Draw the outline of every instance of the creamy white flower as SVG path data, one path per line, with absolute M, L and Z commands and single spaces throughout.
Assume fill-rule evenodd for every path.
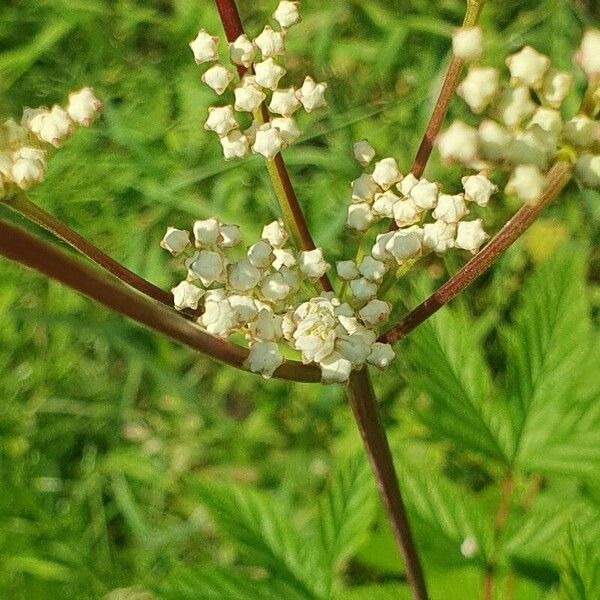
M 552 153 L 555 148 L 548 146 L 546 136 L 542 135 L 543 131 L 538 126 L 523 132 L 518 132 L 511 142 L 507 150 L 506 158 L 515 165 L 520 164 L 534 164 L 541 168 L 545 168 Z
M 524 85 L 538 90 L 543 85 L 544 77 L 550 66 L 550 59 L 546 56 L 540 53 L 530 46 L 526 46 L 518 52 L 506 58 L 506 64 L 510 71 L 511 75 L 511 83 L 513 86 Z
M 386 249 L 396 260 L 400 264 L 410 259 L 420 255 L 422 247 L 422 232 L 417 229 L 410 228 L 410 229 L 395 231 L 389 240 L 386 245 Z
M 578 158 L 576 164 L 576 173 L 584 185 L 596 188 L 600 188 L 600 155 L 594 155 L 590 153 L 585 153 Z
M 330 267 L 330 266 L 325 260 L 323 256 L 323 252 L 321 248 L 317 248 L 310 251 L 303 251 L 299 253 L 298 263 L 301 271 L 310 278 L 317 279 L 324 275 Z
M 259 268 L 266 268 L 273 262 L 273 254 L 271 245 L 266 240 L 261 240 L 248 248 L 247 255 L 250 262 L 255 266 Z
M 314 110 L 327 106 L 327 103 L 324 95 L 327 87 L 327 83 L 321 83 L 317 84 L 310 76 L 306 76 L 302 86 L 295 94 L 302 104 L 306 112 L 310 113 Z
M 400 199 L 390 188 L 385 192 L 376 194 L 372 207 L 373 213 L 381 217 L 392 218 L 393 214 L 394 206 Z
M 383 159 L 375 164 L 375 168 L 371 176 L 374 181 L 382 188 L 385 190 L 392 186 L 393 184 L 398 182 L 402 177 L 395 159 L 390 157 Z
M 252 63 L 256 54 L 256 47 L 245 34 L 242 34 L 233 42 L 229 44 L 229 52 L 232 63 L 246 67 L 249 67 Z
M 530 122 L 528 128 L 536 125 L 549 134 L 556 140 L 557 140 L 563 130 L 564 124 L 560 112 L 550 108 L 541 107 L 537 109 Z
M 361 166 L 365 167 L 369 164 L 376 154 L 375 149 L 371 146 L 367 140 L 362 140 L 353 144 L 353 150 L 354 156 L 357 161 Z
M 552 108 L 558 109 L 569 93 L 573 83 L 573 77 L 570 73 L 550 68 L 546 74 L 541 91 L 542 97 L 546 104 Z
M 383 234 L 377 235 L 376 240 L 371 250 L 371 255 L 376 259 L 385 262 L 390 261 L 395 259 L 386 249 L 386 245 L 393 236 L 395 232 L 394 231 L 390 231 Z
M 223 66 L 218 64 L 210 68 L 202 75 L 201 80 L 219 95 L 222 95 L 228 87 L 233 78 L 231 72 Z
M 477 253 L 482 244 L 489 238 L 488 234 L 483 230 L 482 221 L 480 218 L 473 221 L 462 221 L 458 223 L 455 247 L 467 250 L 474 254 Z
M 205 292 L 201 289 L 185 280 L 170 290 L 173 295 L 174 307 L 178 310 L 190 309 L 197 310 L 199 302 Z
M 378 288 L 377 284 L 363 277 L 350 281 L 350 288 L 354 296 L 358 302 L 365 302 L 376 296 Z
M 359 312 L 359 315 L 363 322 L 368 326 L 375 327 L 385 323 L 389 318 L 393 306 L 388 302 L 377 299 L 373 299 L 366 304 Z
M 419 179 L 415 177 L 412 173 L 408 173 L 397 185 L 396 187 L 404 196 L 408 196 L 413 187 L 419 182 Z
M 204 312 L 198 321 L 206 330 L 209 333 L 221 337 L 225 337 L 231 333 L 237 326 L 237 314 L 223 294 L 211 292 L 207 292 L 204 306 Z M 223 290 L 215 290 L 219 293 Z
M 359 203 L 355 204 L 351 204 L 348 208 L 347 226 L 358 231 L 366 231 L 373 222 L 374 220 L 374 215 L 367 203 Z
M 44 151 L 36 148 L 26 147 L 22 147 L 12 154 L 10 169 L 10 179 L 19 187 L 24 190 L 28 189 L 34 184 L 42 182 L 44 178 L 47 166 Z
M 478 27 L 463 27 L 456 30 L 453 35 L 452 42 L 453 52 L 457 57 L 469 62 L 479 60 L 483 55 L 483 31 Z
M 101 112 L 102 108 L 102 103 L 95 97 L 93 89 L 88 86 L 78 91 L 69 94 L 69 99 L 67 109 L 69 115 L 73 122 L 85 127 L 89 127 Z
M 254 339 L 258 339 L 262 341 L 275 341 L 279 339 L 283 336 L 282 327 L 282 316 L 274 314 L 272 309 L 262 308 L 258 313 L 256 318 L 248 327 L 250 333 Z
M 368 362 L 381 369 L 383 369 L 391 363 L 395 357 L 395 353 L 391 346 L 392 345 L 376 342 L 371 347 L 371 351 L 367 359 Z
M 215 282 L 223 280 L 225 272 L 225 260 L 223 256 L 216 252 L 208 250 L 202 250 L 197 252 L 190 258 L 186 260 L 186 265 L 190 278 L 199 278 L 204 286 L 208 286 Z
M 269 106 L 269 110 L 273 113 L 279 114 L 285 117 L 289 117 L 302 105 L 296 96 L 296 92 L 295 88 L 291 87 L 286 89 L 276 90 L 273 92 Z
M 280 152 L 284 145 L 284 141 L 280 130 L 268 123 L 263 125 L 256 131 L 254 144 L 253 144 L 252 148 L 255 153 L 260 154 L 268 160 L 271 160 Z
M 477 130 L 461 121 L 456 120 L 445 132 L 438 136 L 437 143 L 438 149 L 443 159 L 448 162 L 458 162 L 468 166 L 474 162 L 478 156 L 478 139 Z
M 359 267 L 359 271 L 362 276 L 377 283 L 381 283 L 385 274 L 387 271 L 387 267 L 385 263 L 368 255 L 363 258 Z
M 237 294 L 231 294 L 226 297 L 236 316 L 237 323 L 241 325 L 245 325 L 256 318 L 258 311 L 254 298 L 245 295 Z
M 409 197 L 418 208 L 428 210 L 434 208 L 437 203 L 439 192 L 438 184 L 430 182 L 427 179 L 423 178 L 414 186 L 412 188 L 409 193 Z
M 440 194 L 436 208 L 433 212 L 432 215 L 434 219 L 448 223 L 458 223 L 469 211 L 467 208 L 464 194 L 455 194 L 457 195 Z
M 259 373 L 266 378 L 270 378 L 276 370 L 282 364 L 283 360 L 276 342 L 253 342 L 250 346 L 250 351 L 245 363 L 246 368 L 255 373 Z
M 363 174 L 351 183 L 352 189 L 352 201 L 359 202 L 369 201 L 373 199 L 375 194 L 382 191 L 381 189 L 369 174 Z
M 462 179 L 462 183 L 465 194 L 465 200 L 468 202 L 473 202 L 482 207 L 487 206 L 492 195 L 498 191 L 498 187 L 489 180 L 484 174 L 481 173 L 477 175 L 465 176 Z
M 345 383 L 348 379 L 352 370 L 352 363 L 341 355 L 340 353 L 334 351 L 320 361 L 321 370 L 323 383 Z
M 196 247 L 208 246 L 216 244 L 220 235 L 220 222 L 215 218 L 211 218 L 204 220 L 198 220 L 193 223 L 193 231 L 195 239 L 195 243 Z
M 355 279 L 359 276 L 359 272 L 355 263 L 353 260 L 337 261 L 336 264 L 336 270 L 339 277 L 346 281 L 350 280 Z
M 465 100 L 472 112 L 478 114 L 482 112 L 487 108 L 498 92 L 499 86 L 499 73 L 497 69 L 493 68 L 470 67 L 467 77 L 461 83 L 457 89 L 457 94 Z
M 218 60 L 218 47 L 219 39 L 210 35 L 202 28 L 198 33 L 197 37 L 191 42 L 189 44 L 194 56 L 195 62 L 199 64 Z
M 58 148 L 66 138 L 72 134 L 73 130 L 73 123 L 67 112 L 56 104 L 50 111 L 40 113 L 33 117 L 29 122 L 29 129 L 40 139 Z
M 242 84 L 234 88 L 235 101 L 234 108 L 236 111 L 240 111 L 253 113 L 261 104 L 266 98 L 265 93 L 258 86 L 254 84 L 254 78 L 243 77 Z
M 303 362 L 319 362 L 333 351 L 336 338 L 335 328 L 337 323 L 334 310 L 334 305 L 329 299 L 322 297 L 317 297 L 303 303 L 293 312 L 293 319 L 296 325 L 293 335 L 293 343 L 295 348 L 301 351 Z
M 242 291 L 249 291 L 256 287 L 260 281 L 262 275 L 259 269 L 250 263 L 250 261 L 246 258 L 244 258 L 235 262 L 228 267 L 228 282 L 230 287 L 235 290 Z
M 255 73 L 255 82 L 262 87 L 273 90 L 277 89 L 280 79 L 285 75 L 286 70 L 275 62 L 272 57 L 267 59 L 254 65 Z
M 223 150 L 223 156 L 225 160 L 242 159 L 248 156 L 250 150 L 249 146 L 249 142 L 246 136 L 238 129 L 234 129 L 219 139 Z
M 284 37 L 283 33 L 274 31 L 270 26 L 266 25 L 263 30 L 254 40 L 254 44 L 261 50 L 262 58 L 265 59 L 271 57 L 275 57 L 283 54 L 285 50 L 284 43 Z
M 580 114 L 573 118 L 564 125 L 564 138 L 570 143 L 579 147 L 589 147 L 596 143 L 600 142 L 600 123 L 591 119 L 586 115 Z
M 484 120 L 480 125 L 478 131 L 479 150 L 482 156 L 485 160 L 496 161 L 502 160 L 505 156 L 512 138 L 511 134 L 504 128 L 493 120 Z
M 208 117 L 204 126 L 206 130 L 212 131 L 221 137 L 233 130 L 238 128 L 238 124 L 235 119 L 233 110 L 231 105 L 220 107 L 208 107 Z
M 531 94 L 529 88 L 525 86 L 520 86 L 513 88 L 506 88 L 501 94 L 495 107 L 495 111 L 499 118 L 509 127 L 516 127 L 526 118 L 532 115 L 535 111 L 537 107 L 531 98 Z
M 419 223 L 423 209 L 417 206 L 412 198 L 408 198 L 405 200 L 400 200 L 394 203 L 393 208 L 393 217 L 398 227 L 404 227 Z
M 589 29 L 584 34 L 581 45 L 576 55 L 576 60 L 590 80 L 600 74 L 600 29 Z
M 506 193 L 515 195 L 526 204 L 535 204 L 545 189 L 546 179 L 544 175 L 538 167 L 534 165 L 517 165 L 514 170 L 505 189 Z
M 352 363 L 354 367 L 358 368 L 365 363 L 371 351 L 371 346 L 376 340 L 376 334 L 371 330 L 366 328 L 360 324 L 356 318 L 346 319 L 353 322 L 352 333 L 345 334 L 340 331 L 335 346 L 336 349 L 341 355 Z
M 177 256 L 183 252 L 190 244 L 189 231 L 180 230 L 173 227 L 168 227 L 164 237 L 160 244 L 160 247 L 170 252 L 173 256 Z
M 9 119 L 0 125 L 0 145 L 4 151 L 13 150 L 13 151 L 27 144 L 28 133 L 27 128 L 22 125 L 17 123 L 13 119 Z
M 286 243 L 288 236 L 283 223 L 281 220 L 276 220 L 263 227 L 261 238 L 266 239 L 274 248 L 280 248 Z
M 281 138 L 286 145 L 290 145 L 296 141 L 300 137 L 301 133 L 295 121 L 292 117 L 279 117 L 271 119 L 271 125 L 280 131 Z
M 447 250 L 455 247 L 455 240 L 457 228 L 456 224 L 450 224 L 440 221 L 425 224 L 423 228 L 423 246 L 430 249 L 437 254 L 444 254 Z
M 288 249 L 282 248 L 274 248 L 273 251 L 274 259 L 272 263 L 273 268 L 279 271 L 281 269 L 285 267 L 289 269 L 293 267 L 298 263 L 292 251 Z
M 261 283 L 261 293 L 263 294 L 264 298 L 271 302 L 276 303 L 285 300 L 292 292 L 292 288 L 286 281 L 282 273 L 277 271 L 266 276 Z
M 272 16 L 279 24 L 283 29 L 288 28 L 298 23 L 301 19 L 298 8 L 299 1 L 281 0 L 278 5 Z

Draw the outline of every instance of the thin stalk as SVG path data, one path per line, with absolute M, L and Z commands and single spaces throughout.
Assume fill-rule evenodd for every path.
M 364 369 L 352 374 L 347 389 L 347 394 L 378 486 L 380 495 L 388 516 L 395 540 L 404 560 L 408 582 L 415 600 L 427 600 L 428 597 L 422 568 L 404 504 L 401 494 L 391 452 L 386 434 L 380 415 L 370 379 L 367 371 Z
M 534 205 L 524 205 L 505 225 L 484 248 L 469 261 L 453 276 L 427 299 L 410 313 L 400 322 L 392 327 L 380 337 L 380 341 L 392 344 L 397 342 L 422 323 L 466 288 L 477 278 L 491 267 L 498 257 L 506 251 L 531 225 L 543 211 L 558 195 L 571 179 L 573 167 L 568 161 L 557 161 L 548 173 L 546 190 Z
M 29 267 L 77 291 L 110 309 L 220 362 L 244 370 L 244 363 L 248 355 L 248 350 L 209 335 L 177 313 L 143 296 L 111 275 L 96 270 L 63 251 L 0 219 L 0 255 Z M 315 383 L 321 380 L 319 367 L 303 365 L 296 361 L 285 361 L 275 373 L 275 377 L 294 381 Z

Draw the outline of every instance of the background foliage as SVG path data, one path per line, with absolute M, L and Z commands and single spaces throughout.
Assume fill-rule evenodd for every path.
M 213 599 L 380 599 L 409 597 L 342 390 L 271 382 L 216 366 L 16 266 L 0 262 L 0 593 L 3 598 Z M 472 289 L 399 346 L 400 361 L 375 381 L 434 599 L 480 598 L 484 571 L 494 565 L 497 598 L 600 598 L 600 423 L 597 316 L 600 300 L 597 245 L 600 197 L 571 185 L 558 204 Z M 173 266 L 158 244 L 166 225 L 187 226 L 192 220 L 214 214 L 240 225 L 251 240 L 276 210 L 260 159 L 224 164 L 217 144 L 201 127 L 212 93 L 202 85 L 186 44 L 200 26 L 221 33 L 215 10 L 209 0 L 7 0 L 0 7 L 0 117 L 16 116 L 23 106 L 61 102 L 70 90 L 89 83 L 106 103 L 104 117 L 92 130 L 80 132 L 52 161 L 47 181 L 32 198 L 138 273 L 167 288 L 177 281 Z M 349 153 L 352 141 L 365 137 L 408 169 L 446 65 L 451 30 L 462 19 L 463 0 L 368 0 L 325 3 L 303 0 L 304 24 L 291 33 L 288 69 L 297 80 L 307 71 L 330 83 L 330 113 L 306 120 L 306 141 L 285 154 L 317 241 L 335 260 L 357 243 L 343 228 L 349 181 L 359 172 Z M 483 19 L 494 64 L 524 43 L 531 43 L 567 69 L 584 25 L 598 25 L 599 12 L 592 0 L 488 0 Z M 400 312 L 413 305 L 467 257 L 456 257 L 446 262 L 432 261 L 412 271 L 393 293 Z M 256 35 L 276 2 L 239 2 L 248 31 Z M 485 217 L 489 230 L 497 229 L 516 207 L 509 199 L 499 199 Z M 442 167 L 435 155 L 428 172 L 451 187 L 458 185 L 460 172 Z M 503 489 L 509 516 L 501 532 L 494 526 Z M 450 111 L 469 118 L 457 100 Z

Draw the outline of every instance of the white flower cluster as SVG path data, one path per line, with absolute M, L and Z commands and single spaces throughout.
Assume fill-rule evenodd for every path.
M 209 333 L 224 338 L 234 333 L 241 333 L 247 338 L 250 350 L 247 368 L 269 378 L 284 360 L 278 344 L 284 343 L 301 353 L 303 362 L 320 364 L 324 382 L 345 382 L 353 369 L 361 368 L 367 361 L 383 369 L 391 361 L 395 354 L 389 345 L 378 343 L 375 328 L 388 318 L 391 308 L 387 302 L 372 300 L 357 313 L 348 304 L 340 302 L 333 293 L 324 293 L 305 302 L 299 293 L 303 279 L 315 281 L 326 273 L 330 266 L 325 260 L 321 249 L 299 252 L 287 247 L 288 235 L 280 220 L 263 227 L 261 240 L 250 246 L 243 256 L 231 261 L 227 254 L 242 243 L 238 226 L 221 224 L 215 217 L 195 222 L 193 226 L 194 250 L 189 232 L 170 227 L 160 245 L 175 256 L 184 255 L 188 277 L 171 290 L 177 310 L 201 308 L 202 313 L 197 322 Z
M 337 264 L 338 275 L 347 281 L 357 301 L 362 302 L 375 296 L 386 272 L 431 252 L 441 254 L 452 248 L 464 249 L 474 254 L 488 238 L 483 229 L 481 219 L 466 221 L 462 220 L 470 213 L 468 206 L 472 203 L 485 207 L 498 188 L 482 174 L 463 177 L 463 192 L 453 195 L 442 193 L 440 185 L 424 178 L 418 179 L 411 174 L 403 177 L 394 158 L 388 157 L 376 162 L 372 172 L 363 174 L 352 182 L 352 202 L 348 209 L 347 226 L 363 232 L 382 219 L 393 219 L 399 229 L 378 235 L 370 255 L 365 256 L 359 266 L 352 261 L 342 261 Z M 355 158 L 363 167 L 367 167 L 377 153 L 365 139 L 353 145 Z M 426 222 L 429 215 L 433 221 Z
M 506 187 L 507 193 L 513 194 L 526 203 L 535 203 L 545 188 L 547 170 L 563 148 L 576 156 L 576 170 L 583 184 L 600 188 L 600 124 L 596 118 L 582 113 L 565 122 L 559 110 L 572 88 L 573 76 L 552 66 L 549 58 L 528 45 L 505 60 L 511 77 L 507 84 L 502 84 L 499 69 L 471 64 L 466 76 L 456 91 L 474 114 L 479 115 L 487 111 L 487 116 L 476 128 L 455 120 L 449 128 L 438 137 L 437 144 L 442 158 L 449 162 L 456 162 L 479 171 L 489 172 L 496 166 L 509 169 L 511 174 Z M 588 77 L 591 86 L 597 86 L 600 73 L 600 30 L 590 30 L 585 34 L 576 59 Z M 454 36 L 453 45 L 455 53 L 467 61 L 478 61 L 483 55 L 483 36 L 479 28 L 459 29 Z
M 301 87 L 278 87 L 287 70 L 277 62 L 285 54 L 285 39 L 288 28 L 300 21 L 297 2 L 282 0 L 273 14 L 281 29 L 275 30 L 267 25 L 255 39 L 251 40 L 244 33 L 229 45 L 229 59 L 232 64 L 249 70 L 233 88 L 234 104 L 210 107 L 205 129 L 218 134 L 225 159 L 242 159 L 253 153 L 261 155 L 270 160 L 284 148 L 294 143 L 301 134 L 293 115 L 301 106 L 307 113 L 326 106 L 325 92 L 327 84 L 317 83 L 307 75 Z M 223 95 L 230 87 L 234 78 L 233 73 L 219 62 L 218 47 L 219 39 L 210 35 L 205 30 L 201 30 L 190 45 L 197 64 L 214 63 L 203 75 L 201 80 L 219 95 Z M 244 130 L 236 118 L 236 112 L 249 114 L 252 118 L 251 125 Z M 261 111 L 263 104 L 269 117 L 266 122 Z
M 0 198 L 18 188 L 25 190 L 43 181 L 47 167 L 47 145 L 58 148 L 72 135 L 77 125 L 89 127 L 98 115 L 102 106 L 89 87 L 70 94 L 66 109 L 56 105 L 51 108 L 43 107 L 33 109 L 25 107 L 20 124 L 10 119 L 0 125 Z

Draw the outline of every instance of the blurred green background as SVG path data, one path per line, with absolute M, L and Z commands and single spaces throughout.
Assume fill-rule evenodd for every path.
M 232 482 L 262 490 L 301 531 L 318 511 L 318 498 L 337 467 L 360 450 L 360 442 L 341 388 L 293 385 L 258 378 L 216 365 L 100 308 L 63 287 L 1 260 L 0 271 L 0 598 L 15 599 L 160 598 L 178 573 L 243 564 L 238 545 L 214 526 L 196 481 Z M 216 10 L 209 0 L 3 0 L 0 10 L 0 118 L 19 117 L 22 107 L 63 102 L 69 91 L 90 84 L 105 104 L 104 116 L 89 130 L 82 130 L 52 159 L 46 182 L 30 194 L 32 199 L 137 273 L 167 289 L 179 281 L 176 266 L 158 245 L 167 224 L 186 229 L 194 219 L 216 214 L 224 221 L 239 223 L 249 243 L 278 212 L 260 159 L 225 164 L 218 144 L 201 127 L 213 93 L 203 85 L 187 45 L 200 27 L 221 36 Z M 351 143 L 366 136 L 383 155 L 393 155 L 407 171 L 428 118 L 447 63 L 451 31 L 462 19 L 464 0 L 366 0 L 325 2 L 302 0 L 303 23 L 288 34 L 287 82 L 300 82 L 306 73 L 329 83 L 329 110 L 304 119 L 305 140 L 284 154 L 317 243 L 325 247 L 330 261 L 350 255 L 357 240 L 343 229 L 350 181 L 360 173 L 351 156 Z M 560 256 L 578 257 L 572 287 L 580 310 L 595 316 L 600 305 L 597 244 L 600 196 L 573 185 L 518 244 L 439 321 L 482 348 L 492 378 L 502 390 L 508 365 L 499 341 L 520 301 L 522 281 L 535 276 L 541 285 Z M 437 403 L 428 403 L 428 368 L 438 368 L 417 342 L 399 345 L 400 362 L 375 381 L 400 469 L 452 487 L 458 500 L 471 493 L 492 527 L 502 470 L 467 444 L 435 432 Z M 600 13 L 594 0 L 489 0 L 483 14 L 490 64 L 500 65 L 505 55 L 527 42 L 550 56 L 557 67 L 569 69 L 584 26 L 598 25 Z M 339 587 L 359 590 L 346 598 L 404 597 L 403 573 L 383 521 L 376 510 L 349 556 L 338 567 Z M 480 597 L 482 570 L 460 554 L 457 538 L 450 567 L 433 552 L 426 552 L 426 566 L 435 599 Z M 445 262 L 432 261 L 414 270 L 393 293 L 400 312 L 413 305 L 467 258 L 456 254 Z M 509 561 L 512 571 L 525 571 L 510 597 L 498 588 L 497 597 L 543 598 L 556 593 L 556 569 L 545 556 L 521 568 L 515 553 Z M 595 458 L 590 468 L 558 476 L 556 499 L 586 487 L 600 499 Z M 258 34 L 276 4 L 274 0 L 238 2 L 249 35 Z M 503 197 L 484 216 L 487 230 L 496 231 L 517 206 Z M 427 173 L 452 188 L 460 185 L 460 170 L 442 167 L 435 153 Z M 526 488 L 544 468 L 530 468 L 517 476 L 517 487 Z M 557 525 L 537 544 L 543 548 L 560 537 Z M 464 106 L 455 99 L 450 113 L 469 120 Z M 423 546 L 436 539 L 425 525 L 418 539 Z M 237 597 L 203 595 L 201 582 L 189 598 Z M 28 226 L 2 208 L 1 216 Z M 462 365 L 459 347 L 449 353 Z M 570 365 L 578 380 L 581 362 Z M 577 109 L 577 92 L 566 107 Z

